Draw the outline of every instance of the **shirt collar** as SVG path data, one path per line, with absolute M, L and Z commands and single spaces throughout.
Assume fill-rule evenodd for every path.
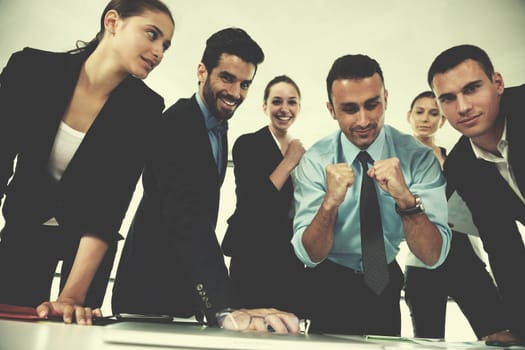
M 505 118 L 504 123 L 504 127 L 501 138 L 498 142 L 497 147 L 498 150 L 502 156 L 502 157 L 497 156 L 491 153 L 484 150 L 478 146 L 470 138 L 469 140 L 473 151 L 476 158 L 485 160 L 493 163 L 500 162 L 507 159 L 508 146 L 508 142 L 506 137 L 507 131 L 507 123 Z
M 385 130 L 384 125 L 380 131 L 376 138 L 373 142 L 368 148 L 363 150 L 368 152 L 371 158 L 375 161 L 381 158 L 382 151 L 385 144 Z M 349 164 L 353 163 L 359 152 L 364 151 L 358 147 L 348 140 L 344 133 L 340 132 L 340 141 L 342 146 L 342 150 L 346 160 Z
M 196 100 L 201 111 L 204 117 L 205 124 L 208 131 L 219 130 L 224 134 L 228 129 L 228 122 L 226 121 L 221 123 L 219 119 L 217 118 L 211 113 L 198 92 L 196 94 Z

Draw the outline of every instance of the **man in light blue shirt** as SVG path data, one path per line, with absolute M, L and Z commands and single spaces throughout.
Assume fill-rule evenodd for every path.
M 447 256 L 451 233 L 447 223 L 448 215 L 444 181 L 440 166 L 431 149 L 422 145 L 410 135 L 403 134 L 383 122 L 387 103 L 387 94 L 381 69 L 376 61 L 365 55 L 345 55 L 335 61 L 327 77 L 328 110 L 339 125 L 340 130 L 314 144 L 303 157 L 296 171 L 295 198 L 296 212 L 292 242 L 297 256 L 308 266 L 309 293 L 312 300 L 310 314 L 313 330 L 338 333 L 399 335 L 401 328 L 399 299 L 403 283 L 403 275 L 395 260 L 401 240 L 406 240 L 411 251 L 430 268 L 438 267 Z M 385 287 L 375 291 L 365 283 L 361 244 L 360 198 L 363 169 L 356 157 L 362 151 L 366 151 L 371 158 L 367 174 L 373 181 L 377 194 L 384 245 Z

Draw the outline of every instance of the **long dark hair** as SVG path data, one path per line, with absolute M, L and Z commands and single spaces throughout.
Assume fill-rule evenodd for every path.
M 175 24 L 174 19 L 170 10 L 162 1 L 158 0 L 111 0 L 106 6 L 102 13 L 100 20 L 100 27 L 99 31 L 91 41 L 87 42 L 79 39 L 76 44 L 76 48 L 69 51 L 69 53 L 78 53 L 84 51 L 93 51 L 98 46 L 104 35 L 105 30 L 104 19 L 107 12 L 111 10 L 115 10 L 121 18 L 125 18 L 141 14 L 146 10 L 159 11 L 168 15 L 174 25 Z

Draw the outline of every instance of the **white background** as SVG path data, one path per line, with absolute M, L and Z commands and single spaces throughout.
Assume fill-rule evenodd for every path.
M 172 45 L 160 66 L 145 81 L 164 97 L 167 107 L 181 97 L 189 97 L 196 89 L 196 67 L 201 57 L 205 41 L 212 33 L 225 27 L 236 26 L 245 29 L 262 47 L 266 55 L 265 62 L 260 65 L 248 97 L 230 123 L 230 148 L 238 135 L 255 130 L 268 123 L 261 110 L 264 85 L 277 74 L 288 74 L 298 83 L 302 91 L 302 112 L 292 132 L 307 146 L 338 127 L 325 109 L 326 95 L 325 78 L 331 64 L 339 56 L 350 53 L 363 53 L 375 58 L 382 66 L 389 95 L 386 122 L 410 133 L 405 114 L 414 95 L 427 88 L 426 73 L 433 58 L 442 51 L 453 45 L 468 43 L 478 45 L 487 51 L 497 70 L 502 73 L 507 86 L 525 83 L 525 0 L 380 0 L 372 1 L 336 0 L 270 0 L 257 2 L 249 0 L 165 0 L 175 16 L 176 28 Z M 0 0 L 0 66 L 4 67 L 12 52 L 28 46 L 54 51 L 64 51 L 73 47 L 77 39 L 88 41 L 98 32 L 100 15 L 107 1 L 91 0 L 59 0 L 47 1 L 25 0 Z M 226 220 L 235 207 L 234 185 L 230 170 L 223 189 L 217 234 L 220 240 L 224 232 Z M 454 305 L 447 326 L 447 339 L 473 339 L 473 334 Z M 438 135 L 437 142 L 450 150 L 458 138 L 458 133 L 446 124 Z M 124 235 L 141 192 L 140 184 L 122 228 Z M 411 335 L 410 322 L 404 307 L 403 334 Z M 109 313 L 109 305 L 106 301 L 104 307 Z
M 373 0 L 367 1 L 345 0 L 273 0 L 263 1 L 241 0 L 166 0 L 175 17 L 176 27 L 172 45 L 161 64 L 145 81 L 163 96 L 168 107 L 179 98 L 191 95 L 196 89 L 196 67 L 202 55 L 205 41 L 213 32 L 228 26 L 242 27 L 261 45 L 266 55 L 265 63 L 261 64 L 247 99 L 237 112 L 230 126 L 230 139 L 254 130 L 268 122 L 261 112 L 262 94 L 265 84 L 276 75 L 287 74 L 297 81 L 303 93 L 302 113 L 295 127 L 295 135 L 308 145 L 338 127 L 325 109 L 326 95 L 325 78 L 331 64 L 339 56 L 350 53 L 363 53 L 375 58 L 382 66 L 389 95 L 386 122 L 409 132 L 406 115 L 411 99 L 419 92 L 427 89 L 426 72 L 433 58 L 444 49 L 457 44 L 470 43 L 484 48 L 492 58 L 496 69 L 502 73 L 508 86 L 523 83 L 525 79 L 525 0 Z M 24 0 L 0 0 L 0 66 L 4 66 L 12 52 L 28 46 L 51 50 L 62 51 L 72 48 L 77 39 L 90 40 L 98 30 L 100 14 L 106 4 L 106 0 L 60 0 L 46 1 Z M 459 135 L 447 124 L 439 135 L 438 142 L 450 150 Z

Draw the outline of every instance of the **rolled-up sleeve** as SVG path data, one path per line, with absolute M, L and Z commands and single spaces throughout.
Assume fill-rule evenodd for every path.
M 443 175 L 439 164 L 432 151 L 424 152 L 422 157 L 418 158 L 414 163 L 412 174 L 413 174 L 413 180 L 409 188 L 412 193 L 419 195 L 425 208 L 425 212 L 428 218 L 436 227 L 441 235 L 442 239 L 441 253 L 437 262 L 433 265 L 427 265 L 427 267 L 432 269 L 440 266 L 446 258 L 450 249 L 450 243 L 452 234 L 448 222 L 448 208 L 446 196 L 446 181 Z
M 311 157 L 308 153 L 303 156 L 295 171 L 294 178 L 295 185 L 294 190 L 295 213 L 294 222 L 294 233 L 291 241 L 296 255 L 303 263 L 309 267 L 314 267 L 321 262 L 315 262 L 311 260 L 303 244 L 302 239 L 303 233 L 313 220 L 319 209 L 325 196 L 326 188 L 325 170 L 323 165 L 312 161 Z

